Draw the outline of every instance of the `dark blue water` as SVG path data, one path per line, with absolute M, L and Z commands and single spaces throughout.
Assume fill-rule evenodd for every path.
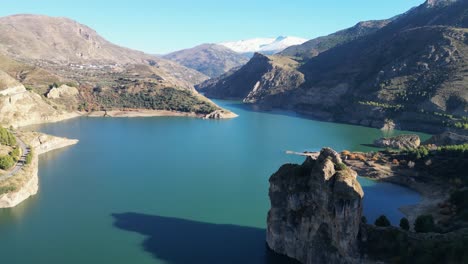
M 208 120 L 164 117 L 146 118 L 80 118 L 60 123 L 36 127 L 45 133 L 79 139 L 78 145 L 40 156 L 40 193 L 14 209 L 0 210 L 0 248 L 2 263 L 240 263 L 283 263 L 282 259 L 267 252 L 264 241 L 267 212 L 269 208 L 268 191 L 268 177 L 286 162 L 302 163 L 303 158 L 284 154 L 286 150 L 300 151 L 315 150 L 328 146 L 338 150 L 373 150 L 365 145 L 384 135 L 380 130 L 362 127 L 313 121 L 285 113 L 266 113 L 254 112 L 239 103 L 217 102 L 241 115 L 234 120 Z M 369 221 L 384 213 L 396 224 L 402 215 L 398 210 L 399 206 L 416 203 L 420 198 L 416 193 L 399 186 L 360 179 L 365 191 L 365 213 Z

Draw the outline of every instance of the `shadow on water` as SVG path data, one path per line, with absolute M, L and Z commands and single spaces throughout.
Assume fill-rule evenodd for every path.
M 123 213 L 119 214 L 112 214 L 115 220 L 114 226 L 120 229 L 141 234 L 147 237 L 142 244 L 143 249 L 152 254 L 154 258 L 160 259 L 172 264 L 201 263 L 253 263 L 276 264 L 285 263 L 296 264 L 297 262 L 286 257 L 278 255 L 267 248 L 265 241 L 265 229 L 219 224 L 213 224 L 181 219 L 135 213 Z
M 235 101 L 233 102 L 224 103 L 220 104 L 221 107 L 229 109 L 235 113 L 236 113 L 236 109 L 239 109 L 245 111 L 270 114 L 279 115 L 290 117 L 296 117 L 300 118 L 313 120 L 318 121 L 320 121 L 309 116 L 294 112 L 294 111 L 283 110 L 279 109 L 265 109 L 258 106 L 254 104 L 248 104 L 240 102 Z M 219 103 L 218 101 L 214 100 L 215 102 Z
M 373 144 L 359 144 L 362 146 L 366 147 L 375 148 L 377 150 L 381 150 L 384 148 L 380 148 Z

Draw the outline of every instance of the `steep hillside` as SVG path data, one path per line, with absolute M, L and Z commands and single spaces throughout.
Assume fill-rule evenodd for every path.
M 265 56 L 257 52 L 247 64 L 236 71 L 227 73 L 219 79 L 212 81 L 208 81 L 196 87 L 200 91 L 202 91 L 206 96 L 214 98 L 242 99 L 246 102 L 255 102 L 268 95 L 282 93 L 290 89 L 298 86 L 304 82 L 304 76 L 295 69 L 299 66 L 298 62 L 287 57 L 279 56 Z
M 259 53 L 255 54 L 247 64 L 237 70 L 232 70 L 221 76 L 206 81 L 196 86 L 197 90 L 202 92 L 209 97 L 243 100 L 252 103 L 258 102 L 265 97 L 271 94 L 280 94 L 285 91 L 294 89 L 300 86 L 304 81 L 304 75 L 297 69 L 301 62 L 305 61 L 329 49 L 374 32 L 387 24 L 391 20 L 382 20 L 380 21 L 372 21 L 362 22 L 351 28 L 343 30 L 328 36 L 316 38 L 299 45 L 292 46 L 273 56 L 268 57 Z M 275 61 L 275 67 L 272 67 L 272 61 Z
M 163 56 L 163 58 L 171 60 L 185 66 L 196 70 L 210 77 L 217 77 L 225 73 L 231 69 L 243 65 L 248 61 L 248 57 L 233 51 L 223 46 L 215 44 L 203 44 L 192 48 L 174 52 Z
M 154 72 L 167 81 L 167 86 L 190 87 L 206 79 L 205 76 L 195 71 L 181 66 L 175 63 L 137 51 L 121 47 L 111 43 L 103 38 L 90 28 L 70 19 L 35 15 L 15 15 L 0 18 L 0 53 L 7 55 L 12 58 L 28 63 L 55 70 L 56 66 L 71 66 L 94 69 L 106 66 L 112 69 L 116 69 L 127 64 L 139 64 L 152 66 Z
M 0 125 L 5 126 L 13 126 L 15 127 L 49 122 L 53 122 L 77 116 L 78 114 L 60 108 L 52 102 L 48 102 L 39 95 L 31 91 L 26 90 L 24 86 L 6 73 L 0 70 L 0 85 L 2 88 L 0 91 Z
M 26 86 L 31 93 L 39 96 L 48 94 L 50 90 L 58 88 L 65 84 L 74 89 L 78 87 L 78 94 L 72 98 L 61 98 L 53 97 L 43 100 L 58 109 L 69 111 L 88 111 L 122 109 L 139 109 L 166 110 L 186 112 L 194 112 L 201 115 L 210 113 L 219 109 L 216 105 L 197 93 L 193 85 L 207 79 L 205 75 L 171 61 L 115 45 L 107 41 L 90 28 L 69 19 L 34 15 L 16 15 L 0 18 L 0 69 Z M 17 100 L 29 105 L 29 102 Z
M 281 102 L 277 98 L 270 100 L 273 104 L 311 113 L 318 109 L 329 113 L 328 118 L 355 122 L 363 124 L 379 124 L 386 119 L 393 119 L 406 128 L 420 129 L 425 126 L 432 127 L 452 126 L 459 122 L 463 122 L 462 117 L 467 115 L 468 97 L 466 68 L 468 60 L 467 29 L 468 22 L 467 17 L 468 3 L 464 1 L 430 1 L 403 15 L 376 33 L 330 50 L 305 63 L 299 70 L 306 75 L 306 83 L 287 96 L 289 100 Z M 328 100 L 319 100 L 325 96 Z
M 347 122 L 369 126 L 381 127 L 389 120 L 393 120 L 401 128 L 438 132 L 447 128 L 459 128 L 468 127 L 468 92 L 467 85 L 468 39 L 468 1 L 427 1 L 427 2 L 394 19 L 381 29 L 321 52 L 317 56 L 306 59 L 294 70 L 304 75 L 304 83 L 288 82 L 288 88 L 280 92 L 271 93 L 267 91 L 276 91 L 276 81 L 262 88 L 267 93 L 247 98 L 245 90 L 254 89 L 252 85 L 260 81 L 266 68 L 265 63 L 255 67 L 250 67 L 249 72 L 258 72 L 255 76 L 245 75 L 245 85 L 233 82 L 232 75 L 206 86 L 199 85 L 207 91 L 207 96 L 229 97 L 234 93 L 230 91 L 223 93 L 227 86 L 232 90 L 236 88 L 244 92 L 236 93 L 247 102 L 254 102 L 265 108 L 282 108 L 298 111 L 321 119 Z M 318 53 L 316 47 L 307 54 Z M 240 71 L 253 64 L 249 62 Z M 243 77 L 238 76 L 236 81 Z
M 292 46 L 279 53 L 281 55 L 295 57 L 301 60 L 305 60 L 314 57 L 323 52 L 329 49 L 334 47 L 356 39 L 370 34 L 375 32 L 388 24 L 392 20 L 376 20 L 374 21 L 367 21 L 359 23 L 353 27 L 343 30 L 337 32 L 326 36 L 316 38 L 308 41 L 300 45 Z

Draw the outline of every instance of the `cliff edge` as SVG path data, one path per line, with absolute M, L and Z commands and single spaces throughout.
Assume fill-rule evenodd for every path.
M 358 243 L 358 236 L 363 206 L 362 200 L 364 195 L 363 191 L 357 179 L 357 174 L 343 164 L 339 154 L 332 149 L 324 148 L 316 160 L 310 157 L 301 165 L 285 164 L 276 173 L 271 176 L 269 194 L 271 205 L 267 221 L 267 243 L 272 250 L 298 260 L 303 263 L 357 263 L 359 258 Z

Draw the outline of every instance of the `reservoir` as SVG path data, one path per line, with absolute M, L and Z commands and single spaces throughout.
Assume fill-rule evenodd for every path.
M 39 193 L 13 209 L 0 209 L 0 251 L 2 263 L 123 263 L 286 263 L 283 259 L 270 253 L 265 246 L 266 215 L 270 206 L 268 196 L 269 178 L 283 163 L 302 163 L 305 158 L 286 154 L 286 150 L 299 151 L 317 151 L 324 147 L 331 147 L 336 150 L 365 151 L 376 150 L 367 145 L 387 134 L 377 129 L 349 125 L 314 121 L 286 112 L 257 112 L 242 104 L 226 101 L 215 101 L 220 105 L 237 113 L 240 117 L 230 120 L 207 120 L 179 117 L 131 118 L 79 118 L 59 123 L 42 125 L 33 128 L 45 133 L 81 140 L 77 145 L 42 155 L 39 162 Z M 398 207 L 416 203 L 420 200 L 418 193 L 396 185 L 359 178 L 365 192 L 364 209 L 369 223 L 383 213 L 397 226 L 402 215 Z M 424 141 L 429 135 L 419 134 Z M 392 135 L 404 133 L 395 130 Z

